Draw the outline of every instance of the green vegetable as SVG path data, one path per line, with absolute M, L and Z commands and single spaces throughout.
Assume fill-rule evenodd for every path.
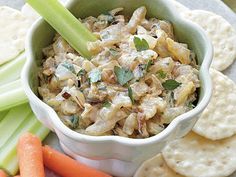
M 189 102 L 189 104 L 187 106 L 192 109 L 196 107 L 193 103 Z
M 147 73 L 151 65 L 153 65 L 153 60 L 149 60 L 147 64 L 145 66 L 145 70 Z
M 79 117 L 74 115 L 73 115 L 70 120 L 71 122 L 71 127 L 72 129 L 76 129 L 78 127 L 79 123 Z
M 134 103 L 133 92 L 131 87 L 128 87 L 128 96 L 129 96 L 132 103 L 133 105 Z
M 25 54 L 23 53 L 13 60 L 4 65 L 0 67 L 0 86 L 1 86 L 10 82 L 15 81 L 15 80 L 20 78 L 20 74 L 26 59 Z
M 90 70 L 89 77 L 91 83 L 95 83 L 101 80 L 101 71 L 98 69 L 97 68 L 93 69 L 91 72 Z
M 111 103 L 109 101 L 105 101 L 102 106 L 102 107 L 106 107 L 107 108 L 111 107 Z
M 112 17 L 112 15 L 108 13 L 109 14 L 104 14 L 105 17 L 109 24 L 113 22 L 114 22 L 115 19 L 113 15 Z
M 84 57 L 86 58 L 90 58 L 92 54 L 88 51 L 87 44 L 90 41 L 96 41 L 97 39 L 79 20 L 70 13 L 70 11 L 65 8 L 62 4 L 57 1 L 59 0 L 26 0 L 26 2 L 30 4 L 51 26 L 71 45 L 74 49 Z
M 18 166 L 17 153 L 16 148 L 18 140 L 21 135 L 26 132 L 30 132 L 36 135 L 42 140 L 47 136 L 50 131 L 46 128 L 37 120 L 32 112 L 30 114 L 23 119 L 17 129 L 11 130 L 13 133 L 11 136 L 1 148 L 0 146 L 0 169 L 6 170 L 5 171 L 10 174 L 14 176 L 18 171 Z M 21 117 L 16 116 L 15 119 L 20 119 Z M 8 124 L 14 124 L 14 122 L 8 122 Z M 8 126 L 4 128 L 4 130 L 8 130 Z
M 70 71 L 75 74 L 75 69 L 73 65 L 73 64 L 67 62 L 63 62 L 65 63 L 61 63 L 63 64 L 61 65 Z
M 121 86 L 122 84 L 122 86 L 126 84 L 126 83 L 134 78 L 134 76 L 132 72 L 133 71 L 128 70 L 130 69 L 121 68 L 117 66 L 115 66 L 114 71 L 118 81 Z
M 135 45 L 135 47 L 137 51 L 143 51 L 149 49 L 149 46 L 146 40 L 145 39 L 141 39 L 137 37 L 134 37 L 133 41 Z
M 167 75 L 166 73 L 161 70 L 157 72 L 158 77 L 162 78 L 160 79 L 165 79 Z
M 102 14 L 98 16 L 98 20 L 97 23 L 101 24 L 103 26 L 107 26 L 115 21 L 115 19 L 113 15 L 112 15 L 108 12 L 103 14 Z
M 4 119 L 8 112 L 8 110 L 7 110 L 0 112 L 0 123 L 2 119 Z
M 11 90 L 13 90 L 17 88 L 21 87 L 21 80 L 19 79 L 8 83 L 1 86 L 0 87 L 0 95 Z
M 30 113 L 32 113 L 30 106 L 28 104 L 24 104 L 10 110 L 9 112 L 0 123 L 0 136 L 1 134 L 0 143 L 0 148 L 5 144 L 8 139 L 10 139 L 10 138 L 14 132 L 26 118 Z
M 0 93 L 0 100 L 6 100 L 4 101 L 0 101 L 0 111 L 3 111 L 15 106 L 20 105 L 24 103 L 28 102 L 28 100 L 22 87 L 19 85 L 17 84 L 20 84 L 19 81 L 15 81 L 15 82 L 4 85 L 0 87 L 0 91 L 3 91 L 1 92 Z
M 170 80 L 166 80 L 163 84 L 162 82 L 162 85 L 166 90 L 173 90 L 180 86 L 182 84 L 172 79 L 168 79 Z
M 109 51 L 112 56 L 118 56 L 119 54 L 120 53 L 116 50 L 112 48 L 110 48 Z
M 86 71 L 83 69 L 81 69 L 77 74 L 77 76 L 82 76 L 86 74 Z

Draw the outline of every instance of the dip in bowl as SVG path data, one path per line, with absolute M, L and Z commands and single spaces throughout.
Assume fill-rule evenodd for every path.
M 130 31 L 126 41 L 127 47 L 113 44 L 100 49 L 103 44 L 89 44 L 95 56 L 108 51 L 109 55 L 118 55 L 117 59 L 104 62 L 102 58 L 95 57 L 83 67 L 83 63 L 73 63 L 75 58 L 80 56 L 69 50 L 64 53 L 65 57 L 70 57 L 69 62 L 62 60 L 52 67 L 48 67 L 47 62 L 55 62 L 57 40 L 62 40 L 59 36 L 55 36 L 56 32 L 45 22 L 41 20 L 34 24 L 28 37 L 26 48 L 28 59 L 23 71 L 22 76 L 24 87 L 32 108 L 39 120 L 56 133 L 65 152 L 87 164 L 116 176 L 131 176 L 139 165 L 145 160 L 160 152 L 167 142 L 173 139 L 181 137 L 189 132 L 197 120 L 199 115 L 206 106 L 210 98 L 211 92 L 211 84 L 208 71 L 212 56 L 212 45 L 199 27 L 182 19 L 177 14 L 169 1 L 159 0 L 148 0 L 144 1 L 130 0 L 124 1 L 120 0 L 112 1 L 107 0 L 93 1 L 80 0 L 78 1 L 70 1 L 67 5 L 68 9 L 77 17 L 83 19 L 90 16 L 97 17 L 101 14 L 105 14 L 113 9 L 124 8 L 120 13 L 126 17 L 132 17 L 134 10 L 138 18 L 133 20 L 143 21 L 144 25 L 139 24 Z M 76 75 L 85 73 L 83 84 L 87 84 L 84 89 L 80 90 L 81 84 L 75 83 L 73 79 L 66 78 L 66 83 L 52 97 L 48 98 L 43 89 L 47 89 L 49 85 L 43 77 L 38 77 L 38 73 L 50 76 L 51 72 L 57 76 L 55 80 L 61 77 L 67 77 L 64 73 L 70 70 L 72 74 L 80 66 Z M 77 116 L 82 115 L 86 107 L 91 109 L 97 107 L 99 113 L 104 112 L 112 108 L 120 110 L 119 115 L 111 115 L 108 119 L 114 119 L 119 120 L 108 127 L 101 127 L 106 121 L 102 115 L 96 122 L 97 115 L 92 117 L 96 120 L 90 119 L 79 124 L 73 125 L 75 120 L 80 123 Z M 146 24 L 150 26 L 150 18 L 154 17 L 168 22 L 163 21 L 169 30 L 173 24 L 173 32 L 163 29 L 158 21 L 153 35 L 145 36 L 146 30 L 145 26 L 145 20 L 142 15 L 138 16 L 139 12 L 147 10 L 146 18 L 149 20 Z M 166 107 L 178 108 L 183 104 L 186 109 L 188 104 L 190 108 L 178 115 L 171 109 L 169 114 L 174 113 L 172 119 L 160 124 L 154 122 L 148 123 L 149 119 L 158 119 L 162 114 L 166 114 Z M 167 35 L 168 53 L 152 50 L 152 39 L 161 39 L 161 34 Z M 178 91 L 186 84 L 178 76 L 194 73 L 193 79 L 188 80 L 187 84 L 193 84 L 186 97 L 178 99 Z M 76 105 L 74 110 L 64 109 L 60 106 L 55 109 L 55 100 L 47 101 L 60 95 L 64 102 L 71 101 L 65 106 L 79 104 L 80 109 Z M 128 118 L 137 120 L 137 128 L 133 127 L 133 131 L 124 127 Z M 100 83 L 108 83 L 117 88 L 113 96 L 103 94 L 108 85 Z M 162 61 L 173 66 L 169 72 L 160 69 L 154 70 L 156 66 L 164 65 Z M 136 87 L 137 83 L 149 89 L 142 95 Z M 99 85 L 101 93 L 97 95 L 90 94 L 91 89 Z M 108 67 L 105 73 L 103 69 L 105 64 L 109 65 L 109 61 L 114 63 L 110 64 L 111 72 Z M 128 59 L 130 53 L 134 53 L 137 57 Z M 126 56 L 122 57 L 126 48 L 130 48 Z M 38 98 L 38 90 L 42 98 L 47 104 Z M 119 78 L 120 73 L 126 73 L 125 77 Z M 156 82 L 156 89 L 151 86 L 152 82 Z M 195 101 L 195 108 L 191 107 L 192 101 Z M 119 23 L 109 25 L 118 25 L 111 32 L 118 28 Z M 126 61 L 136 61 L 128 65 Z M 104 33 L 104 39 L 110 36 Z M 180 54 L 188 57 L 179 58 Z M 191 49 L 195 56 L 189 54 Z M 168 87 L 167 80 L 173 88 Z M 118 108 L 113 105 L 121 104 Z M 68 79 L 72 80 L 68 86 Z M 76 109 L 82 110 L 74 113 Z M 51 57 L 50 50 L 54 53 Z M 83 99 L 77 99 L 80 95 Z M 144 128 L 150 127 L 153 123 L 153 128 Z M 62 116 L 73 116 L 68 118 Z M 180 44 L 175 41 L 187 44 Z M 125 25 L 129 24 L 129 19 Z M 50 46 L 54 41 L 54 46 Z M 156 125 L 160 125 L 159 129 Z

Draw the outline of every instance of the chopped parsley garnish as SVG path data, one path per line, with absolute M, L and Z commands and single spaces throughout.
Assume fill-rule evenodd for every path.
M 161 70 L 157 72 L 158 77 L 162 78 L 160 79 L 165 79 L 167 75 L 163 70 Z
M 123 68 L 121 68 L 117 66 L 115 66 L 114 69 L 115 74 L 117 78 L 118 83 L 123 86 L 124 85 L 128 82 L 134 78 L 134 76 L 131 70 Z
M 153 60 L 149 60 L 147 64 L 145 66 L 145 70 L 147 73 L 151 65 L 153 65 L 154 61 L 153 63 Z
M 102 105 L 102 107 L 110 108 L 111 107 L 111 103 L 109 101 L 105 101 Z
M 196 107 L 193 103 L 189 102 L 187 106 L 188 107 L 192 109 Z
M 112 56 L 118 56 L 119 54 L 120 53 L 116 50 L 112 48 L 110 48 L 109 51 Z
M 77 76 L 82 76 L 86 74 L 86 71 L 83 69 L 81 69 L 77 74 Z
M 134 37 L 133 41 L 135 45 L 135 47 L 137 51 L 143 51 L 149 49 L 149 46 L 146 40 L 145 39 L 141 39 L 137 37 Z
M 180 86 L 182 84 L 172 79 L 168 79 L 170 80 L 166 80 L 163 84 L 162 82 L 162 85 L 166 90 L 173 90 Z
M 129 96 L 132 103 L 133 105 L 134 103 L 133 92 L 131 87 L 128 87 L 128 96 Z
M 73 65 L 74 64 L 72 64 L 68 62 L 65 62 L 61 64 L 61 65 L 70 71 L 75 74 L 75 69 Z
M 113 15 L 111 14 L 109 13 L 111 12 L 106 12 L 108 13 L 105 13 L 99 16 L 101 21 L 102 21 L 106 20 L 109 24 L 113 22 L 114 22 L 115 19 Z
M 107 14 L 107 19 L 108 23 L 113 23 L 115 19 L 114 16 L 113 16 L 109 14 L 108 16 Z
M 101 80 L 101 71 L 98 69 L 96 68 L 94 69 L 90 72 L 88 77 L 89 77 L 91 83 L 95 83 Z
M 70 120 L 71 124 L 71 126 L 74 130 L 75 129 L 78 127 L 79 123 L 79 117 L 74 115 L 73 115 Z

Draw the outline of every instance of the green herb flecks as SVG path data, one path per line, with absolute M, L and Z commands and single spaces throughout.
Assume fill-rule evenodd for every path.
M 110 15 L 109 17 L 108 15 L 108 19 L 107 19 L 109 23 L 110 24 L 114 22 L 115 18 L 114 17 Z
M 74 115 L 73 115 L 70 120 L 70 125 L 72 129 L 76 129 L 78 127 L 79 123 L 79 117 Z
M 108 13 L 105 13 L 99 16 L 98 19 L 101 21 L 106 21 L 110 24 L 114 22 L 115 18 L 114 16 L 109 13 L 111 12 L 106 12 Z
M 149 60 L 147 64 L 145 66 L 145 71 L 148 72 L 151 65 L 153 65 L 154 61 L 153 63 L 153 60 Z
M 187 105 L 188 108 L 192 109 L 196 107 L 193 103 L 189 102 Z
M 129 96 L 132 103 L 133 105 L 134 103 L 133 92 L 131 87 L 128 87 L 128 96 Z
M 89 78 L 91 83 L 95 83 L 101 80 L 101 71 L 98 69 L 96 68 L 92 70 L 89 74 Z
M 120 53 L 116 50 L 112 48 L 110 48 L 109 51 L 112 56 L 118 56 L 119 54 Z
M 110 108 L 111 107 L 111 103 L 109 101 L 105 101 L 102 105 L 102 107 Z
M 157 72 L 157 76 L 162 79 L 165 79 L 167 75 L 163 70 L 161 70 Z
M 163 84 L 162 82 L 162 85 L 166 90 L 173 90 L 180 86 L 182 84 L 172 79 L 168 79 L 170 80 L 166 80 Z
M 128 70 L 130 69 L 121 68 L 117 66 L 115 66 L 114 71 L 117 78 L 118 83 L 123 86 L 124 85 L 128 82 L 134 78 L 134 76 L 132 72 L 133 71 Z
M 70 71 L 75 74 L 75 69 L 73 65 L 74 64 L 72 64 L 68 62 L 63 62 L 65 63 L 62 63 L 63 68 L 64 67 Z
M 135 47 L 137 51 L 143 51 L 149 49 L 149 46 L 146 40 L 145 39 L 141 39 L 137 37 L 134 37 L 133 41 L 135 45 Z
M 77 76 L 84 76 L 86 73 L 87 72 L 83 69 L 81 69 L 77 74 Z

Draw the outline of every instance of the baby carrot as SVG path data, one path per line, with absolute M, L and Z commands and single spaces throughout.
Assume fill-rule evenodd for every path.
M 20 174 L 21 177 L 45 177 L 43 162 L 42 151 L 42 147 L 40 139 L 34 135 L 30 133 L 24 133 L 20 138 L 18 142 L 17 149 L 18 158 L 19 162 Z
M 0 177 L 7 177 L 6 173 L 2 170 L 0 168 Z
M 81 177 L 111 177 L 111 176 L 107 174 L 100 171 L 98 171 L 92 168 L 80 163 L 65 155 L 55 150 L 48 146 L 44 146 L 43 149 L 43 157 L 44 165 L 50 169 L 63 177 L 74 177 L 72 176 Z

